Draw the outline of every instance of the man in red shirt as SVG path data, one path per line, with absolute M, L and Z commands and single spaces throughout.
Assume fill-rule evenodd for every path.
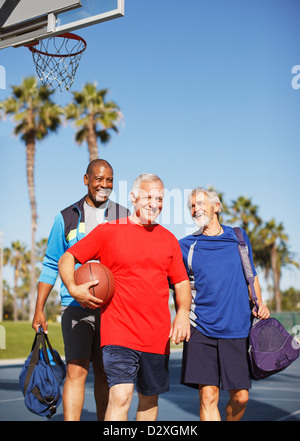
M 103 307 L 101 315 L 101 345 L 103 349 L 103 362 L 110 389 L 108 406 L 105 419 L 113 421 L 126 420 L 136 382 L 139 400 L 136 420 L 156 420 L 158 408 L 158 395 L 169 390 L 168 362 L 170 337 L 175 344 L 190 338 L 189 314 L 191 302 L 190 284 L 183 262 L 179 244 L 173 234 L 155 222 L 163 207 L 164 185 L 158 176 L 144 173 L 135 180 L 131 194 L 134 210 L 131 216 L 96 227 L 91 233 L 68 250 L 59 261 L 59 269 L 61 277 L 71 295 L 84 307 L 93 308 L 101 306 L 101 301 L 91 295 L 89 288 L 97 283 L 90 282 L 77 286 L 74 279 L 75 263 L 84 263 L 89 260 L 98 260 L 111 269 L 115 278 L 116 287 L 114 295 L 109 304 Z M 176 316 L 171 327 L 169 307 L 169 282 L 174 286 L 177 306 Z

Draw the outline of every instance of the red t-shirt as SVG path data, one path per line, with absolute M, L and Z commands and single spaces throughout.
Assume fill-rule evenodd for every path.
M 101 345 L 118 345 L 141 351 L 162 354 L 169 354 L 169 335 L 171 323 L 168 303 L 169 299 L 169 281 L 174 284 L 188 279 L 179 244 L 174 235 L 160 225 L 149 227 L 143 227 L 132 222 L 127 218 L 100 225 L 68 250 L 81 264 L 91 260 L 98 260 L 109 268 L 114 275 L 116 288 L 110 303 L 102 308 L 101 321 Z

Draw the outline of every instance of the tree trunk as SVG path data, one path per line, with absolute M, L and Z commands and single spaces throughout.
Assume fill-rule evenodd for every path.
M 280 277 L 279 273 L 277 269 L 277 250 L 276 245 L 274 242 L 271 252 L 271 264 L 273 276 L 274 288 L 274 295 L 276 310 L 276 312 L 281 312 L 281 299 L 280 286 L 279 288 L 280 282 Z
M 19 268 L 20 258 L 19 253 L 17 250 L 16 258 L 16 262 L 14 272 L 14 290 L 13 309 L 13 313 L 14 321 L 17 321 L 18 319 L 17 301 L 18 291 L 18 286 L 19 272 Z
M 29 195 L 31 211 L 31 245 L 30 268 L 30 281 L 29 304 L 29 318 L 30 322 L 33 319 L 35 307 L 36 297 L 36 254 L 35 245 L 36 241 L 37 219 L 37 213 L 35 193 L 34 176 L 35 152 L 35 141 L 32 135 L 32 139 L 28 139 L 26 146 L 26 158 L 27 176 L 27 180 Z
M 99 157 L 99 156 L 96 133 L 95 128 L 93 114 L 89 115 L 88 132 L 88 136 L 87 140 L 88 144 L 89 156 L 90 156 L 89 161 L 100 158 Z

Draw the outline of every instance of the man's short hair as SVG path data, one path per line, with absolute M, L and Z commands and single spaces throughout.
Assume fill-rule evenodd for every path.
M 112 171 L 113 173 L 113 169 L 112 167 L 106 160 L 98 158 L 91 161 L 88 165 L 86 172 L 87 175 L 90 176 L 93 170 L 94 166 L 99 165 L 101 165 L 105 167 L 109 167 Z
M 163 189 L 164 187 L 163 181 L 155 174 L 143 173 L 136 178 L 133 184 L 131 192 L 132 192 L 136 199 L 138 196 L 138 192 L 143 182 L 158 182 L 162 185 Z
M 200 187 L 196 187 L 189 193 L 188 198 L 188 209 L 191 210 L 191 203 L 192 197 L 197 195 L 198 194 L 205 194 L 207 197 L 211 205 L 215 206 L 216 202 L 220 204 L 220 208 L 217 214 L 219 215 L 221 212 L 223 208 L 223 206 L 219 197 L 217 193 L 213 190 L 208 190 Z

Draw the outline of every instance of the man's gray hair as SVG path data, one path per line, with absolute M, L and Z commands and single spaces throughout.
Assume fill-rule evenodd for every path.
M 196 187 L 190 193 L 189 192 L 187 206 L 188 204 L 188 209 L 191 210 L 191 203 L 192 197 L 198 194 L 205 194 L 207 197 L 211 205 L 215 206 L 216 202 L 220 204 L 220 208 L 218 212 L 218 217 L 221 212 L 223 208 L 223 206 L 219 197 L 217 193 L 213 190 L 208 190 L 200 187 Z
M 136 178 L 133 184 L 131 192 L 134 194 L 135 198 L 139 197 L 138 196 L 138 193 L 142 183 L 145 182 L 158 182 L 162 185 L 163 189 L 164 187 L 163 181 L 155 174 L 143 173 Z

